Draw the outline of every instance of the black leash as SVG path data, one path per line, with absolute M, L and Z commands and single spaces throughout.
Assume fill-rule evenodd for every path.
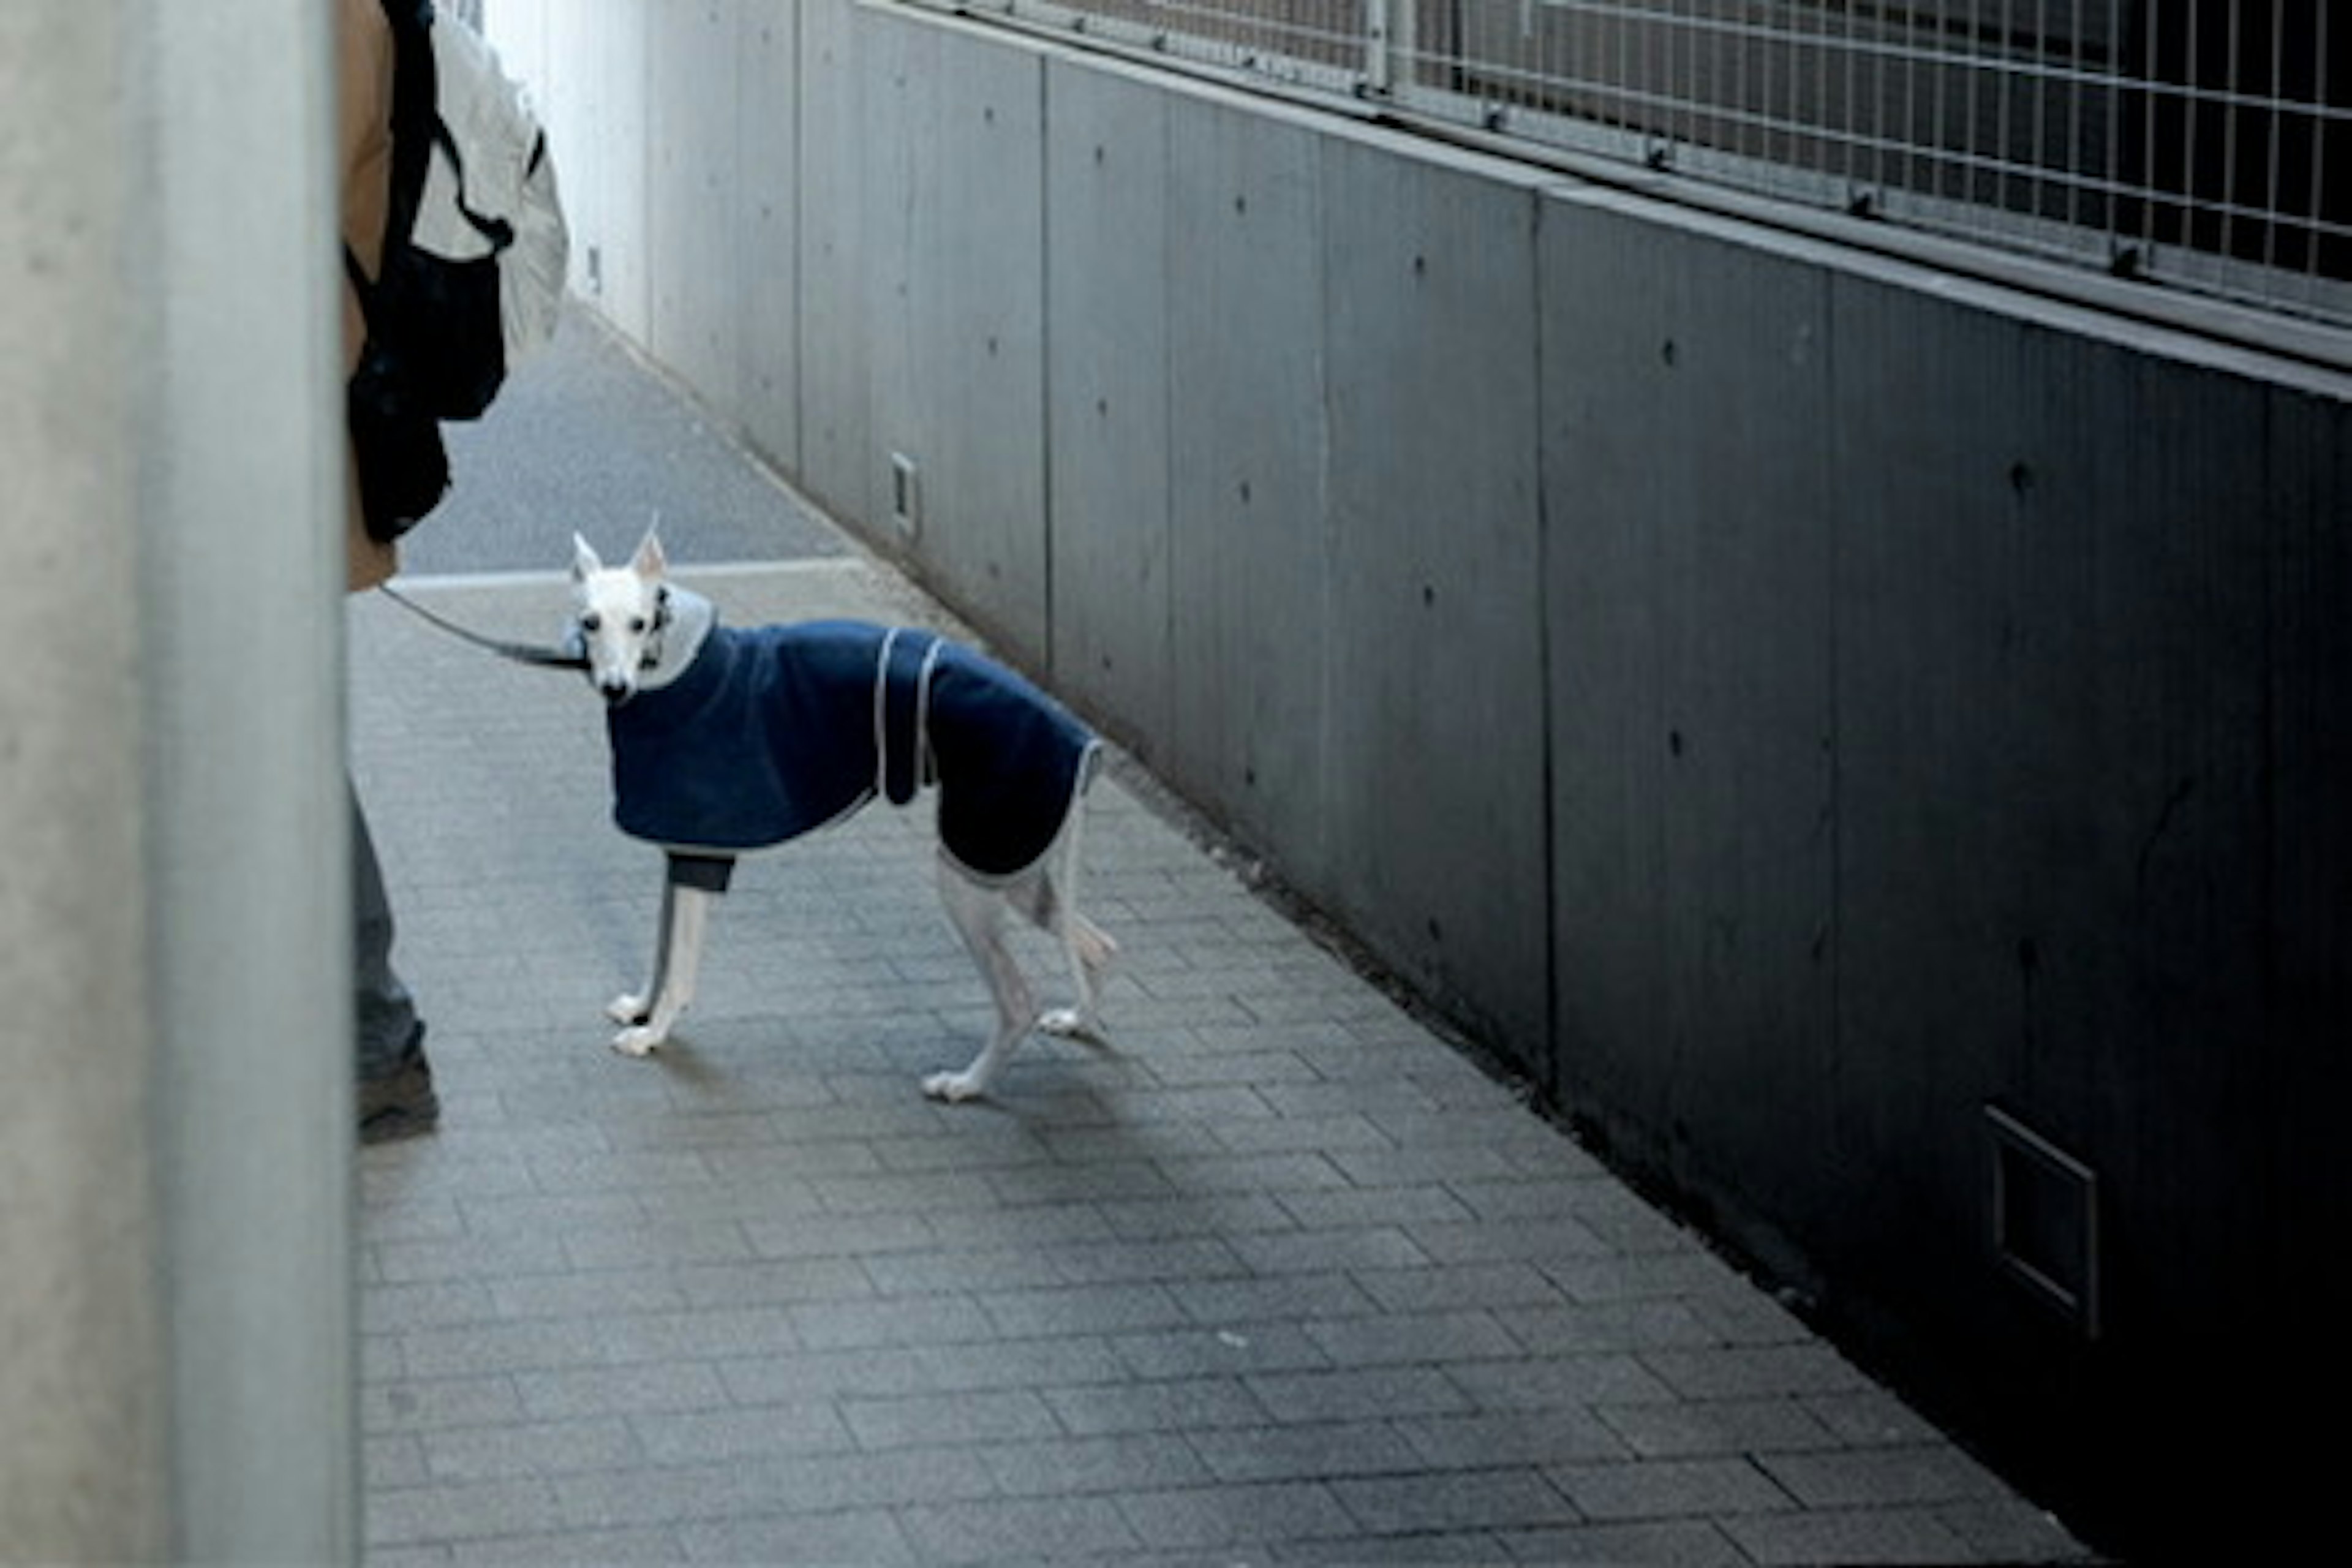
M 584 655 L 556 647 L 520 643 L 494 638 L 471 630 L 428 609 L 385 584 L 378 584 L 379 591 L 437 628 L 512 662 L 542 668 L 585 670 L 589 664 Z

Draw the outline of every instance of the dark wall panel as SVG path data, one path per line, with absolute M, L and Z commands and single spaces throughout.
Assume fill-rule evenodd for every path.
M 1304 886 L 1322 887 L 1327 872 L 1327 693 L 1329 662 L 1323 270 L 1319 190 L 1320 138 L 1309 127 L 1215 98 L 1170 98 L 1167 231 L 1171 241 L 1167 293 L 1171 714 L 1160 757 L 1169 776 Z
M 1333 854 L 1328 898 L 1393 962 L 1499 1039 L 1538 1043 L 1547 1031 L 1544 711 L 1537 431 L 1533 187 L 1483 169 L 1400 159 L 1385 149 L 1334 141 L 1323 154 L 1322 183 L 1329 469 L 1331 657 L 1327 702 L 1334 766 L 1325 779 Z
M 1055 130 L 1045 151 L 1045 268 L 1053 672 L 1066 693 L 1115 721 L 1121 737 L 1147 760 L 1158 761 L 1170 728 L 1169 432 L 1167 96 L 1139 81 L 1049 61 L 1046 86 Z
M 1838 1065 L 1833 1057 L 1834 858 L 1830 289 L 1813 258 L 1764 251 L 1704 230 L 1662 252 L 1643 218 L 1612 197 L 1568 195 L 1544 207 L 1547 577 L 1551 670 L 1559 1083 L 1567 1101 L 1694 1186 L 1742 1194 L 1759 1217 L 1808 1206 L 1850 1175 L 1831 1139 Z

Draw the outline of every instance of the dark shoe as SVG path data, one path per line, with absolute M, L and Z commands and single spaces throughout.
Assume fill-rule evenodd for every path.
M 413 1048 L 394 1073 L 383 1079 L 360 1081 L 358 1088 L 359 1134 L 362 1144 L 376 1144 L 405 1139 L 432 1131 L 438 1123 L 438 1101 L 433 1087 L 431 1068 L 420 1047 Z

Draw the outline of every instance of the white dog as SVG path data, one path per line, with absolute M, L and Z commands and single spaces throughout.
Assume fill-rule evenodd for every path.
M 640 1057 L 661 1045 L 693 996 L 709 907 L 729 883 L 735 857 L 845 818 L 878 795 L 902 805 L 925 784 L 939 786 L 939 886 L 948 913 L 991 988 L 998 1015 L 994 1034 L 967 1068 L 926 1078 L 925 1092 L 952 1101 L 984 1095 L 1013 1047 L 1032 1030 L 1097 1038 L 1099 984 L 1117 946 L 1075 908 L 1083 798 L 1099 763 L 1100 742 L 1061 707 L 1012 671 L 926 631 L 843 620 L 740 629 L 719 626 L 710 602 L 667 581 L 662 547 L 650 531 L 627 566 L 608 568 L 575 536 L 573 642 L 607 707 L 618 826 L 668 852 L 663 912 L 649 986 L 612 1003 L 616 1050 Z M 1005 912 L 1016 910 L 1059 940 L 1077 994 L 1072 1006 L 1041 1014 L 1006 940 Z

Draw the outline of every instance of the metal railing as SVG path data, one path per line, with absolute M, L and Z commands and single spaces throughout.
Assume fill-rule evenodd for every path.
M 2331 18 L 2329 0 L 916 0 L 1156 57 L 1239 71 L 1295 91 L 1373 101 L 1403 117 L 1632 165 L 2175 286 L 2290 316 L 2352 325 L 2352 4 Z

